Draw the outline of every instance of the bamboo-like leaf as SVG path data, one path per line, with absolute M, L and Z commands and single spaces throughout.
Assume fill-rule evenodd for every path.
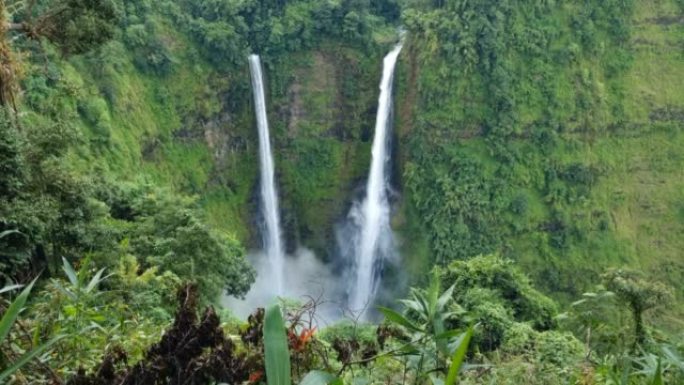
M 661 362 L 659 358 L 658 360 L 657 367 L 655 375 L 653 380 L 652 385 L 663 385 L 662 373 Z
M 38 278 L 37 276 L 19 295 L 9 306 L 0 320 L 0 343 L 2 343 L 5 339 L 9 333 L 12 326 L 16 320 L 21 310 L 25 304 L 28 298 L 29 294 L 31 290 Z
M 419 302 L 412 300 L 400 300 L 398 301 L 406 307 L 413 310 L 417 313 L 421 313 L 423 310 Z
M 385 317 L 385 318 L 391 322 L 398 324 L 407 328 L 414 331 L 422 331 L 422 329 L 417 326 L 403 316 L 399 313 L 391 309 L 384 307 L 378 307 L 378 309 Z
M 430 284 L 428 288 L 428 301 L 427 301 L 429 308 L 429 318 L 433 317 L 437 309 L 439 299 L 440 287 L 440 281 L 438 276 L 436 272 L 434 272 Z
M 683 374 L 684 372 L 684 360 L 676 353 L 669 347 L 666 346 L 662 348 L 662 349 L 668 360 L 668 362 L 676 366 Z
M 278 305 L 273 305 L 266 310 L 265 314 L 263 330 L 265 354 L 266 379 L 268 385 L 291 385 L 291 378 L 290 359 L 285 328 L 280 308 Z
M 439 309 L 443 309 L 446 305 L 452 298 L 452 295 L 456 285 L 454 284 L 448 289 L 439 297 L 438 302 L 437 308 Z
M 76 294 L 75 294 L 63 286 L 63 285 L 56 281 L 54 281 L 53 284 L 57 289 L 65 295 L 72 299 L 72 300 L 76 300 L 77 298 Z
M 77 275 L 71 264 L 63 257 L 63 269 L 65 272 L 70 282 L 73 286 L 78 287 L 79 283 Z
M 65 337 L 64 335 L 60 335 L 53 338 L 44 344 L 38 346 L 30 351 L 26 353 L 15 362 L 11 366 L 0 373 L 0 383 L 4 383 L 4 380 L 18 370 L 37 356 L 43 353 L 52 347 L 57 342 Z
M 420 353 L 420 350 L 413 344 L 405 344 L 399 348 L 399 353 L 394 354 L 397 356 L 408 355 L 415 355 Z
M 415 297 L 417 302 L 420 304 L 423 310 L 419 314 L 426 320 L 424 321 L 429 321 L 430 315 L 431 317 L 430 308 L 428 302 L 424 296 L 418 293 L 417 293 Z
M 445 330 L 444 324 L 439 314 L 435 314 L 433 321 L 433 336 L 435 339 L 436 345 L 438 349 L 442 354 L 447 355 L 449 354 L 447 340 L 443 339 L 437 339 L 436 336 L 443 334 Z
M 463 334 L 464 333 L 457 329 L 453 329 L 453 330 L 446 331 L 442 333 L 435 336 L 435 339 L 448 339 L 459 336 Z
M 90 281 L 86 288 L 85 292 L 88 293 L 92 291 L 98 284 L 106 278 L 102 278 L 102 274 L 103 274 L 105 270 L 104 268 L 100 270 L 96 273 L 96 274 Z
M 626 366 L 625 364 L 622 372 L 622 376 L 620 378 L 620 385 L 629 385 L 630 373 L 630 369 L 631 367 L 628 363 Z
M 445 385 L 454 385 L 457 380 L 457 376 L 466 354 L 473 332 L 473 328 L 469 326 L 469 328 L 459 339 L 459 341 L 452 357 L 451 364 L 445 381 Z
M 24 287 L 24 285 L 21 285 L 17 284 L 15 285 L 9 285 L 4 287 L 0 289 L 0 294 L 18 289 Z
M 0 239 L 12 234 L 18 234 L 25 235 L 25 234 L 17 230 L 7 230 L 0 232 Z

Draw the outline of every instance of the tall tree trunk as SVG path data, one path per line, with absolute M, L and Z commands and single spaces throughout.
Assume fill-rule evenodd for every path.
M 6 20 L 5 4 L 4 0 L 0 0 L 0 106 L 10 106 L 16 112 L 14 93 L 16 83 L 15 62 L 8 41 L 8 32 L 14 28 L 14 24 L 8 24 Z
M 634 348 L 636 348 L 643 345 L 645 341 L 646 337 L 645 329 L 643 323 L 643 311 L 640 307 L 633 303 L 632 308 L 635 330 L 635 339 Z

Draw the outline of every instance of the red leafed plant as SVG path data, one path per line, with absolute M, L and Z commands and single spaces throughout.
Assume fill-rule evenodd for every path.
M 316 331 L 316 327 L 311 328 L 303 328 L 298 336 L 295 330 L 293 329 L 288 330 L 288 336 L 290 348 L 295 351 L 300 352 L 304 350 L 308 343 L 312 338 Z

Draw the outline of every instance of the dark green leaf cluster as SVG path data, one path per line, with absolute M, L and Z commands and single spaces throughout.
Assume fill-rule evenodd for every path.
M 347 0 L 339 2 L 302 0 L 245 1 L 223 0 L 200 1 L 187 0 L 169 6 L 169 11 L 179 25 L 193 37 L 204 49 L 205 55 L 217 66 L 227 66 L 242 65 L 247 53 L 258 53 L 265 57 L 273 58 L 281 54 L 290 53 L 315 46 L 328 37 L 344 39 L 348 44 L 367 47 L 373 44 L 372 35 L 374 30 L 384 27 L 385 20 L 397 19 L 398 11 L 397 5 L 392 1 L 385 0 L 373 3 L 363 0 Z

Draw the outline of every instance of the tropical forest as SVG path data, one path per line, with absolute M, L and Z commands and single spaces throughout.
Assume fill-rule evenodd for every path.
M 684 0 L 0 0 L 0 385 L 684 385 Z

